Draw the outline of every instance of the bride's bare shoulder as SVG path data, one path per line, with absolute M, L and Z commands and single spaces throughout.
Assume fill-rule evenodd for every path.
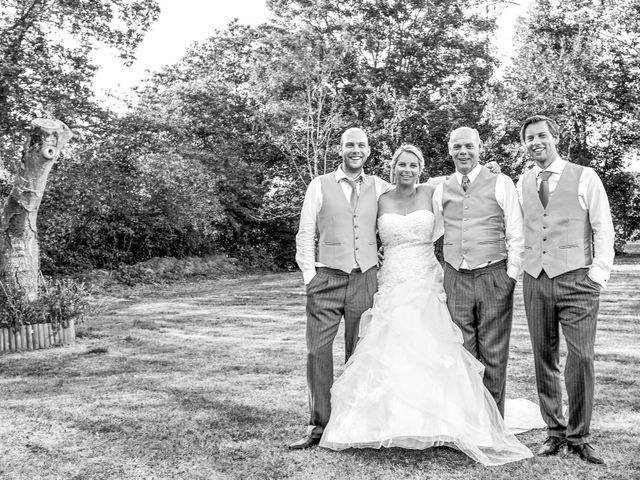
M 378 202 L 379 206 L 382 205 L 392 202 L 395 196 L 395 188 L 385 192 L 379 197 Z
M 424 196 L 430 198 L 432 197 L 435 190 L 435 186 L 430 184 L 422 183 L 424 184 L 419 184 L 417 187 L 417 193 L 422 196 Z
M 379 197 L 378 202 L 378 216 L 393 210 L 392 206 L 394 202 L 394 189 L 384 193 Z
M 435 190 L 435 186 L 426 184 L 420 184 L 417 188 L 417 197 L 419 198 L 421 206 L 429 211 L 433 211 L 432 200 L 433 194 Z

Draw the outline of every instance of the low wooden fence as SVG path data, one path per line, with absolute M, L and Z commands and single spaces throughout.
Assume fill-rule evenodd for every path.
M 34 350 L 64 345 L 71 343 L 75 340 L 75 326 L 73 321 L 70 321 L 68 327 L 60 327 L 55 331 L 50 323 L 27 325 L 23 325 L 19 329 L 5 328 L 0 328 L 0 352 L 8 352 L 26 350 Z

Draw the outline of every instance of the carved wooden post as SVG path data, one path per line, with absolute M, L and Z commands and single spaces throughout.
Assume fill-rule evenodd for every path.
M 24 150 L 19 170 L 16 174 L 13 188 L 4 206 L 0 226 L 0 274 L 3 283 L 9 287 L 22 289 L 31 300 L 37 298 L 38 292 L 39 260 L 39 249 L 36 224 L 38 209 L 40 205 L 50 170 L 62 149 L 72 136 L 70 129 L 60 121 L 48 119 L 37 119 L 32 122 L 32 129 Z

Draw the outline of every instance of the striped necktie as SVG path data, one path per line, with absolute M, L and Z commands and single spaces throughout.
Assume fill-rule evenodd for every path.
M 547 171 L 542 171 L 539 173 L 540 179 L 540 185 L 538 191 L 540 200 L 544 208 L 547 207 L 550 195 L 549 188 L 549 184 L 548 180 L 552 173 L 553 172 Z
M 348 183 L 351 187 L 350 204 L 353 211 L 356 209 L 358 201 L 359 196 L 358 185 L 361 184 L 363 179 L 362 176 L 359 176 L 355 179 L 351 179 L 346 177 L 341 179 Z

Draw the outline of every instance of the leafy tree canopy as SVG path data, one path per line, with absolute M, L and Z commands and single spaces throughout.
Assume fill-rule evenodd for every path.
M 537 0 L 519 26 L 519 45 L 513 64 L 507 71 L 504 82 L 496 92 L 492 106 L 488 110 L 493 122 L 502 126 L 503 137 L 496 144 L 491 154 L 506 159 L 515 174 L 521 172 L 526 163 L 523 150 L 519 148 L 519 124 L 527 117 L 534 114 L 545 114 L 555 119 L 562 128 L 560 152 L 574 162 L 593 167 L 602 178 L 610 198 L 617 232 L 617 249 L 640 228 L 640 193 L 637 178 L 625 170 L 628 159 L 637 154 L 640 137 L 640 55 L 640 23 L 638 16 L 640 0 L 602 1 L 569 0 L 565 1 Z

